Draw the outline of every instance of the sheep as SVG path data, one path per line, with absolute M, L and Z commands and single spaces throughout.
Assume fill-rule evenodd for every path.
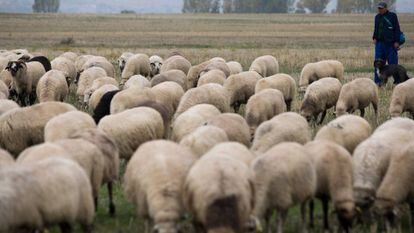
M 339 80 L 334 78 L 323 78 L 316 81 L 309 85 L 306 91 L 300 110 L 300 114 L 306 118 L 309 122 L 313 118 L 317 124 L 322 124 L 328 110 L 336 105 L 341 89 L 341 84 Z M 320 119 L 318 123 L 318 118 L 320 114 L 322 114 Z
M 213 69 L 219 69 L 223 71 L 226 75 L 227 78 L 230 74 L 230 71 L 226 64 L 224 60 L 220 58 L 212 58 L 212 59 L 191 67 L 187 75 L 187 90 L 196 86 L 200 77 L 200 74 L 205 73 Z
M 242 66 L 239 62 L 235 61 L 230 61 L 226 63 L 230 70 L 230 75 L 237 74 L 243 72 L 243 68 Z
M 324 60 L 317 62 L 313 63 L 309 63 L 304 66 L 301 72 L 299 82 L 299 88 L 301 92 L 304 92 L 307 86 L 313 82 L 326 77 L 332 77 L 336 78 L 340 81 L 344 80 L 343 79 L 344 71 L 344 67 L 342 63 L 338 61 L 334 60 Z
M 143 89 L 139 87 L 132 87 L 125 90 L 123 90 L 119 92 L 115 95 L 110 103 L 110 113 L 113 114 L 119 113 L 127 109 L 130 109 L 136 107 L 138 102 L 151 100 L 155 101 L 156 97 L 154 93 L 152 92 L 151 88 L 145 88 Z
M 161 69 L 163 63 L 163 59 L 160 57 L 156 55 L 154 55 L 149 58 L 151 70 L 150 73 L 150 77 L 154 77 L 156 75 L 160 73 L 160 69 Z
M 226 76 L 224 72 L 220 70 L 216 69 L 214 69 L 205 73 L 201 76 L 200 77 L 197 83 L 197 87 L 209 83 L 216 83 L 222 85 L 223 85 L 225 80 L 226 80 Z
M 283 94 L 279 90 L 273 89 L 267 89 L 262 91 L 251 96 L 248 101 L 245 108 L 245 118 L 250 130 L 250 135 L 253 136 L 256 129 L 262 122 L 269 120 L 275 116 L 281 113 L 286 111 L 286 104 L 284 100 Z
M 82 67 L 82 71 L 81 73 L 86 70 L 93 67 L 99 67 L 105 70 L 107 76 L 112 77 L 114 78 L 115 72 L 113 65 L 104 57 L 100 56 L 93 56 L 84 63 Z
M 357 146 L 371 135 L 372 131 L 372 128 L 368 122 L 363 118 L 358 116 L 352 115 L 345 115 L 337 118 L 333 120 L 326 125 L 321 128 L 317 133 L 314 140 L 326 140 L 334 142 L 348 150 L 352 154 Z
M 107 76 L 107 74 L 105 70 L 99 67 L 91 67 L 82 72 L 79 78 L 76 94 L 78 96 L 79 102 L 83 103 L 84 97 L 85 92 L 92 86 L 94 80 Z
M 69 104 L 57 102 L 47 102 L 34 105 L 30 107 L 18 108 L 11 110 L 0 116 L 0 146 L 16 156 L 27 147 L 44 142 L 44 127 L 50 119 L 57 115 L 71 111 L 76 111 L 76 108 Z
M 62 71 L 66 79 L 68 87 L 70 87 L 70 84 L 74 82 L 77 76 L 77 73 L 74 61 L 64 57 L 58 57 L 51 61 L 51 66 L 53 70 L 57 70 Z
M 229 76 L 230 76 L 231 72 L 224 59 L 222 60 L 214 58 L 210 60 L 211 62 L 203 69 L 201 71 L 198 78 L 199 78 L 208 72 L 214 70 L 219 70 L 223 72 L 226 78 Z
M 177 108 L 174 119 L 191 107 L 200 104 L 210 104 L 215 106 L 222 112 L 230 112 L 230 106 L 229 101 L 228 94 L 226 90 L 223 86 L 213 83 L 203 85 L 199 87 L 188 90 L 182 97 L 180 102 Z
M 220 143 L 229 141 L 228 137 L 225 131 L 218 127 L 210 125 L 205 126 L 201 126 L 196 129 L 191 133 L 184 137 L 180 142 L 181 146 L 187 147 L 193 151 L 193 153 L 200 157 L 216 145 Z
M 353 196 L 353 179 L 352 158 L 350 153 L 342 147 L 333 142 L 326 140 L 311 141 L 304 146 L 309 155 L 312 160 L 316 170 L 317 180 L 317 185 L 315 197 L 320 199 L 323 205 L 324 225 L 324 230 L 329 232 L 329 224 L 328 220 L 329 214 L 329 200 L 332 200 L 334 208 L 337 213 L 337 216 L 342 228 L 347 232 L 352 225 L 352 220 L 355 214 L 355 204 Z M 313 200 L 310 204 L 311 222 L 311 227 L 313 227 Z
M 169 111 L 168 107 L 165 104 L 158 102 L 150 100 L 145 100 L 143 101 L 138 101 L 136 105 L 136 107 L 148 107 L 153 109 L 157 111 L 161 116 L 163 120 L 164 130 L 164 137 L 162 138 L 168 138 L 170 133 L 170 127 L 173 113 Z
M 9 89 L 11 89 L 12 82 L 13 78 L 10 71 L 9 71 L 5 69 L 4 69 L 0 71 L 0 81 L 4 82 L 8 88 Z
M 246 121 L 243 117 L 237 114 L 233 113 L 225 113 L 214 116 L 203 124 L 206 125 L 210 125 L 218 127 L 224 130 L 228 137 L 229 141 L 235 141 L 249 147 L 250 145 L 251 137 L 249 129 L 249 126 Z
M 273 147 L 265 153 L 253 161 L 252 168 L 254 175 L 255 205 L 252 214 L 260 219 L 264 218 L 267 229 L 269 226 L 269 221 L 275 208 L 278 212 L 277 227 L 277 233 L 282 233 L 287 214 L 289 209 L 296 204 L 300 204 L 301 219 L 300 232 L 306 232 L 306 203 L 313 198 L 317 185 L 317 176 L 315 171 L 315 167 L 307 151 L 302 145 L 292 142 L 284 142 Z M 266 230 L 263 232 L 271 232 Z
M 72 52 L 66 52 L 58 56 L 61 57 L 71 60 L 73 62 L 75 62 L 78 57 L 78 55 L 76 53 Z
M 171 115 L 170 117 L 172 118 L 179 104 L 181 99 L 184 94 L 184 91 L 180 85 L 174 82 L 168 81 L 169 82 L 164 82 L 157 85 L 151 88 L 152 93 L 155 95 L 155 99 L 156 101 L 165 105 Z
M 166 59 L 161 67 L 160 73 L 162 74 L 168 71 L 173 70 L 180 70 L 182 71 L 187 75 L 191 66 L 191 63 L 184 57 L 180 55 L 175 55 Z
M 9 154 L 10 153 L 0 148 L 0 171 L 2 167 L 8 167 L 10 165 L 14 164 L 15 161 L 14 158 Z
M 127 166 L 124 178 L 124 189 L 127 200 L 137 206 L 137 215 L 144 218 L 146 222 L 146 232 L 149 232 L 148 225 L 150 218 L 154 223 L 153 232 L 179 232 L 178 227 L 178 223 L 185 213 L 182 200 L 183 184 L 186 176 L 191 166 L 196 160 L 197 157 L 190 151 L 173 142 L 161 140 L 156 140 L 144 144 L 135 152 Z
M 119 86 L 117 81 L 114 78 L 110 77 L 100 77 L 102 78 L 95 79 L 92 83 L 91 87 L 84 91 L 84 104 L 88 104 L 90 98 L 93 93 L 99 88 L 104 85 L 110 84 L 110 85 L 118 87 Z
M 88 101 L 88 105 L 90 110 L 94 111 L 97 107 L 103 96 L 105 94 L 112 91 L 118 91 L 119 89 L 118 87 L 111 84 L 107 84 L 100 87 L 96 90 L 93 92 Z
M 336 115 L 341 116 L 347 112 L 352 113 L 359 108 L 361 117 L 364 117 L 365 112 L 365 108 L 372 104 L 377 122 L 378 120 L 378 104 L 379 100 L 378 93 L 378 88 L 376 84 L 371 79 L 367 78 L 360 78 L 352 81 L 343 85 L 341 89 L 340 94 L 336 106 Z
M 375 133 L 390 129 L 395 129 L 410 130 L 414 130 L 414 122 L 412 119 L 400 117 L 395 117 L 397 118 L 393 118 L 385 122 L 375 129 L 374 133 Z
M 176 118 L 172 126 L 171 140 L 176 142 L 180 142 L 184 137 L 192 132 L 208 120 L 215 116 L 220 114 L 220 110 L 214 106 L 209 104 L 199 104 L 190 108 Z
M 279 71 L 279 64 L 276 58 L 270 55 L 266 55 L 257 58 L 253 61 L 249 69 L 249 71 L 253 71 L 258 73 L 260 76 L 264 78 L 278 73 Z
M 72 228 L 71 223 L 78 222 L 82 225 L 83 232 L 87 233 L 92 232 L 92 226 L 94 215 L 94 210 L 91 186 L 86 174 L 79 165 L 65 158 L 50 158 L 34 164 L 20 165 L 15 165 L 5 169 L 0 169 L 0 194 L 2 192 L 0 204 L 0 232 L 12 232 L 23 229 L 33 231 L 38 230 L 42 232 L 44 228 L 58 223 L 62 232 L 72 232 Z
M 43 57 L 35 57 L 27 62 L 19 61 L 12 61 L 8 63 L 6 70 L 10 72 L 13 80 L 13 87 L 17 93 L 18 99 L 21 105 L 25 106 L 34 104 L 36 97 L 36 87 L 40 78 L 48 71 L 51 69 L 50 61 Z
M 244 145 L 238 142 L 223 142 L 216 145 L 211 149 L 207 152 L 210 154 L 214 154 L 231 157 L 239 161 L 245 163 L 249 167 L 256 157 L 257 156 Z
M 287 107 L 287 111 L 291 111 L 291 106 L 296 94 L 296 83 L 295 81 L 291 76 L 287 74 L 280 73 L 275 75 L 274 75 L 258 80 L 255 87 L 255 93 L 259 93 L 261 91 L 265 89 L 276 89 L 282 92 Z
M 309 126 L 305 118 L 296 113 L 292 112 L 287 112 L 278 115 L 269 120 L 264 122 L 260 124 L 255 133 L 251 149 L 257 153 L 264 153 L 272 147 L 282 142 L 297 142 L 301 144 L 304 144 L 311 140 L 311 131 Z
M 93 119 L 89 114 L 79 111 L 73 111 L 65 113 L 56 116 L 49 120 L 45 126 L 44 131 L 44 140 L 47 142 L 51 142 L 63 139 L 68 138 L 72 135 L 90 128 L 96 128 L 96 125 Z
M 141 75 L 145 77 L 149 77 L 150 75 L 151 70 L 149 57 L 145 54 L 136 54 L 131 57 L 128 60 L 125 65 L 125 67 L 121 75 L 122 80 L 121 81 L 121 86 L 132 76 L 137 74 Z
M 0 79 L 0 99 L 8 99 L 9 97 L 9 89 L 7 85 L 2 81 Z
M 123 52 L 117 60 L 118 66 L 120 70 L 121 74 L 122 73 L 126 63 L 130 57 L 132 57 L 134 54 L 130 52 Z
M 7 112 L 11 110 L 16 108 L 20 108 L 20 106 L 15 102 L 11 100 L 4 99 L 0 99 L 0 116 L 1 116 Z
M 151 87 L 153 87 L 163 82 L 165 82 L 170 81 L 175 82 L 180 85 L 183 89 L 184 91 L 187 90 L 186 81 L 186 75 L 183 71 L 179 70 L 169 70 L 155 76 L 151 79 Z
M 262 78 L 257 72 L 249 71 L 243 72 L 238 74 L 229 76 L 225 81 L 223 87 L 228 91 L 230 100 L 230 104 L 237 113 L 241 104 L 246 104 L 248 100 L 254 93 L 255 86 L 258 80 Z
M 94 57 L 93 55 L 80 55 L 82 56 L 78 56 L 75 61 L 75 66 L 77 74 L 77 78 L 75 80 L 75 85 L 78 81 L 78 77 L 79 78 L 81 72 L 83 72 L 83 66 L 86 62 L 88 60 Z
M 397 117 L 399 116 L 403 113 L 407 111 L 411 114 L 412 118 L 414 118 L 414 103 L 413 105 L 414 97 L 413 93 L 414 87 L 414 79 L 411 79 L 399 84 L 394 87 L 391 99 L 389 110 L 389 114 L 393 117 Z
M 65 101 L 67 96 L 69 92 L 69 89 L 64 75 L 61 71 L 57 70 L 50 70 L 43 75 L 40 79 L 36 88 L 36 92 L 37 98 L 39 102 L 56 101 L 61 101 L 61 102 Z
M 150 87 L 151 87 L 151 84 L 149 80 L 143 76 L 141 75 L 133 75 L 123 84 L 122 89 L 124 90 L 134 86 L 137 86 L 141 88 Z
M 71 135 L 70 139 L 75 139 L 79 138 L 88 141 L 98 147 L 102 153 L 104 157 L 104 170 L 102 183 L 107 185 L 109 200 L 109 212 L 110 216 L 114 216 L 116 211 L 115 206 L 113 199 L 113 183 L 117 181 L 119 176 L 120 161 L 119 160 L 119 152 L 117 147 L 114 141 L 108 137 L 108 135 L 101 130 L 94 128 L 90 128 L 76 133 Z
M 253 174 L 246 163 L 240 158 L 232 154 L 231 150 L 216 150 L 213 148 L 199 159 L 191 168 L 185 180 L 183 198 L 186 209 L 193 217 L 193 224 L 197 232 L 206 232 L 210 233 L 227 232 L 244 232 L 244 225 L 249 220 L 249 216 L 254 204 Z
M 144 142 L 157 139 L 161 139 L 164 135 L 164 126 L 161 114 L 157 111 L 148 107 L 139 107 L 137 108 L 129 109 L 122 112 L 107 116 L 101 119 L 97 127 L 102 130 L 113 140 L 114 140 L 120 152 L 120 158 L 128 160 L 136 149 Z
M 120 90 L 112 90 L 114 91 L 105 92 L 107 93 L 103 94 L 98 103 L 93 111 L 93 115 L 92 116 L 97 124 L 98 124 L 101 119 L 107 115 L 111 114 L 110 113 L 110 110 L 111 102 L 113 98 Z

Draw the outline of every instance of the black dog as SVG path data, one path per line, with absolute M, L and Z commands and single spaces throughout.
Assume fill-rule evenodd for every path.
M 398 84 L 403 82 L 409 79 L 408 75 L 407 74 L 407 70 L 401 65 L 394 64 L 388 65 L 386 65 L 384 60 L 380 59 L 374 61 L 374 67 L 377 68 L 378 76 L 382 83 L 382 84 L 386 84 L 388 80 L 389 77 L 392 76 L 394 80 L 394 84 Z

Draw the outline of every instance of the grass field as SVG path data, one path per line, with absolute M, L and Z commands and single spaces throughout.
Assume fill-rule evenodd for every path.
M 215 56 L 238 61 L 247 69 L 252 61 L 260 55 L 271 54 L 277 58 L 282 71 L 298 78 L 301 69 L 306 63 L 326 59 L 338 59 L 345 65 L 346 79 L 349 80 L 360 77 L 372 77 L 373 51 L 372 39 L 373 15 L 240 15 L 236 14 L 224 15 L 78 15 L 53 14 L 0 14 L 0 49 L 28 48 L 33 54 L 42 54 L 52 58 L 67 50 L 83 54 L 101 55 L 111 59 L 115 66 L 117 57 L 124 51 L 139 52 L 164 56 L 173 51 L 181 51 L 194 65 Z M 116 187 L 116 196 L 117 214 L 115 218 L 110 218 L 107 213 L 107 197 L 106 190 L 102 189 L 95 225 L 95 232 L 115 233 L 143 232 L 143 222 L 135 217 L 134 207 L 125 201 L 120 183 Z M 414 69 L 414 35 L 414 14 L 399 15 L 401 27 L 409 39 L 400 52 L 400 64 L 405 65 L 412 77 Z M 380 90 L 380 123 L 388 119 L 388 108 L 392 84 Z M 299 220 L 296 209 L 290 213 L 286 232 L 297 232 L 296 227 Z M 375 126 L 371 108 L 365 117 Z M 293 107 L 296 112 L 299 108 L 300 102 L 298 98 Z M 335 117 L 330 112 L 325 123 Z M 188 224 L 185 224 L 184 232 L 190 232 Z M 68 102 L 76 104 L 72 95 Z

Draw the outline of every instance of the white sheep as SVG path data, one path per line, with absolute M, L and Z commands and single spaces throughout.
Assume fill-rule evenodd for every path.
M 174 82 L 168 81 L 169 82 L 164 82 L 157 85 L 151 88 L 152 93 L 155 95 L 155 101 L 164 104 L 167 108 L 170 114 L 170 116 L 171 120 L 177 108 L 183 95 L 184 95 L 184 91 L 180 85 Z
M 238 142 L 232 142 L 228 141 L 230 142 L 223 142 L 216 145 L 207 152 L 210 154 L 214 154 L 224 156 L 228 156 L 233 158 L 239 161 L 245 163 L 249 167 L 256 157 L 256 156 L 253 152 L 249 150 L 249 148 L 242 144 Z
M 154 77 L 155 75 L 159 74 L 163 63 L 163 59 L 159 56 L 158 55 L 154 55 L 149 58 L 151 70 L 150 73 L 150 77 Z
M 120 70 L 121 74 L 122 73 L 126 63 L 130 57 L 132 57 L 134 54 L 130 52 L 123 52 L 117 60 L 118 66 Z
M 82 68 L 84 64 L 85 64 L 87 60 L 92 58 L 95 56 L 91 55 L 81 55 L 77 57 L 74 62 L 75 62 L 75 66 L 77 74 L 77 79 L 78 79 L 81 72 L 83 72 L 83 68 Z M 77 80 L 75 80 L 75 83 L 77 83 Z
M 154 93 L 152 92 L 151 88 L 145 88 L 143 89 L 139 87 L 133 86 L 133 87 L 123 90 L 117 93 L 113 98 L 110 104 L 110 113 L 112 114 L 119 113 L 127 109 L 130 109 L 136 107 L 139 102 L 146 101 L 155 101 L 156 97 Z
M 73 62 L 75 62 L 78 56 L 76 53 L 72 52 L 65 52 L 60 55 L 58 56 L 61 57 L 71 60 Z
M 99 56 L 94 56 L 90 58 L 84 63 L 82 67 L 82 71 L 84 71 L 90 68 L 95 67 L 99 67 L 105 70 L 107 76 L 111 77 L 115 77 L 115 71 L 113 66 L 105 57 Z
M 206 126 L 201 126 L 196 129 L 191 133 L 186 136 L 180 141 L 180 145 L 186 147 L 190 148 L 193 152 L 195 154 L 200 157 L 212 148 L 217 144 L 224 142 L 229 141 L 228 137 L 225 131 L 220 128 L 215 126 L 208 125 Z
M 252 63 L 249 69 L 249 71 L 253 71 L 258 73 L 260 76 L 264 78 L 278 73 L 279 71 L 279 64 L 276 58 L 270 55 L 265 55 L 255 59 Z
M 288 112 L 286 113 L 282 113 L 276 116 L 271 119 L 260 124 L 255 133 L 254 138 L 251 149 L 256 152 L 261 153 L 265 152 L 274 146 L 282 142 L 297 142 L 301 144 L 304 144 L 311 140 L 311 131 L 309 126 L 305 118 L 296 113 L 292 112 Z
M 245 118 L 250 130 L 250 134 L 253 136 L 256 129 L 262 122 L 269 120 L 275 116 L 281 113 L 286 111 L 286 104 L 283 95 L 279 90 L 273 89 L 267 89 L 257 93 L 250 97 L 245 107 Z
M 219 70 L 223 72 L 225 76 L 226 77 L 230 76 L 231 72 L 224 59 L 218 58 L 214 58 L 209 61 L 211 61 L 205 68 L 200 71 L 198 78 L 199 78 L 208 72 L 214 70 Z
M 260 219 L 264 218 L 267 229 L 269 226 L 269 222 L 274 210 L 278 210 L 277 232 L 282 233 L 284 224 L 286 220 L 287 215 L 290 208 L 297 204 L 301 205 L 300 211 L 301 217 L 300 232 L 306 232 L 306 203 L 313 198 L 317 185 L 317 178 L 315 168 L 309 155 L 304 147 L 298 143 L 288 142 L 277 144 L 265 153 L 253 161 L 252 168 L 254 172 L 255 206 L 254 204 L 253 215 Z
M 350 153 L 342 147 L 330 141 L 325 140 L 311 141 L 305 145 L 305 149 L 309 154 L 315 166 L 317 178 L 317 185 L 315 197 L 321 199 L 323 206 L 324 228 L 325 232 L 330 230 L 328 219 L 329 219 L 329 200 L 331 200 L 342 228 L 347 232 L 352 225 L 352 221 L 355 214 L 355 204 L 353 196 L 353 177 L 352 158 Z M 313 228 L 313 201 L 311 201 L 310 210 L 311 216 L 311 225 Z
M 74 82 L 77 76 L 76 66 L 75 65 L 74 61 L 64 57 L 58 57 L 51 61 L 51 65 L 53 70 L 57 70 L 62 71 L 66 79 L 68 87 L 70 86 L 70 84 Z
M 341 84 L 339 80 L 334 78 L 322 78 L 310 84 L 306 90 L 302 104 L 300 110 L 300 114 L 306 118 L 309 122 L 313 118 L 317 124 L 322 124 L 328 110 L 336 105 L 341 89 Z M 318 120 L 320 113 L 321 117 L 319 121 Z
M 0 116 L 7 112 L 8 111 L 16 108 L 20 108 L 20 106 L 15 102 L 11 100 L 5 99 L 0 99 Z
M 27 147 L 44 142 L 44 128 L 48 121 L 55 116 L 70 111 L 76 111 L 76 108 L 69 104 L 57 102 L 46 102 L 23 108 L 18 108 L 11 110 L 0 116 L 0 146 L 16 156 Z
M 326 125 L 321 128 L 317 133 L 314 140 L 326 140 L 334 142 L 348 150 L 352 154 L 354 150 L 359 144 L 365 140 L 370 136 L 372 132 L 372 128 L 368 122 L 363 118 L 358 116 L 352 115 L 345 115 L 337 118 L 333 120 Z
M 186 75 L 183 71 L 179 70 L 169 70 L 155 76 L 151 79 L 151 86 L 153 87 L 163 82 L 165 82 L 170 81 L 175 82 L 178 84 L 185 90 L 187 89 L 186 83 L 186 79 L 187 79 Z
M 0 81 L 4 82 L 8 88 L 9 89 L 11 89 L 12 82 L 13 78 L 11 74 L 12 73 L 5 69 L 1 70 L 0 71 Z
M 105 70 L 99 67 L 91 67 L 82 72 L 79 78 L 78 85 L 76 93 L 80 102 L 83 103 L 84 97 L 85 92 L 92 86 L 94 80 L 107 76 L 107 74 Z
M 109 77 L 103 77 L 95 79 L 92 83 L 91 87 L 84 91 L 84 104 L 88 104 L 90 98 L 93 93 L 99 88 L 104 85 L 112 85 L 118 87 L 119 87 L 118 83 L 114 78 L 107 76 Z
M 137 108 L 129 109 L 122 112 L 107 116 L 101 119 L 97 127 L 102 130 L 113 140 L 114 140 L 120 152 L 120 158 L 123 158 L 127 160 L 131 157 L 133 153 L 142 143 L 157 139 L 161 139 L 164 135 L 164 123 L 161 114 L 157 111 L 148 107 L 139 107 Z
M 246 71 L 248 72 L 243 72 L 238 74 L 229 76 L 225 81 L 223 86 L 228 92 L 230 104 L 235 110 L 237 113 L 241 104 L 246 104 L 249 98 L 254 94 L 257 81 L 263 78 L 256 72 L 250 71 Z
M 221 114 L 219 110 L 215 106 L 208 104 L 199 104 L 190 108 L 175 119 L 172 126 L 172 131 L 170 139 L 174 141 L 179 142 L 186 136 L 202 125 L 208 120 L 217 115 Z
M 212 59 L 191 67 L 187 75 L 187 90 L 196 86 L 200 77 L 200 74 L 205 73 L 211 70 L 215 69 L 219 69 L 223 71 L 226 75 L 226 77 L 230 75 L 230 71 L 225 62 L 222 58 L 212 58 Z
M 249 219 L 250 213 L 254 205 L 253 175 L 247 164 L 239 157 L 233 154 L 232 151 L 220 149 L 218 152 L 214 148 L 199 159 L 191 168 L 185 180 L 183 197 L 185 206 L 187 210 L 193 217 L 193 224 L 197 232 L 244 232 L 244 226 Z
M 299 84 L 300 91 L 304 92 L 307 86 L 313 82 L 326 77 L 332 77 L 336 78 L 341 81 L 343 80 L 344 71 L 344 67 L 342 63 L 338 61 L 334 60 L 323 60 L 318 62 L 306 64 L 303 68 L 300 75 Z
M 103 95 L 107 93 L 112 91 L 119 90 L 119 88 L 118 87 L 111 84 L 107 84 L 100 87 L 92 93 L 92 94 L 89 99 L 88 104 L 90 110 L 93 111 L 95 110 L 101 99 Z
M 3 166 L 5 166 L 6 167 L 10 165 L 14 164 L 15 160 L 14 159 L 10 154 L 10 153 L 0 148 L 0 171 Z
M 131 57 L 130 57 L 126 63 L 121 75 L 122 80 L 121 81 L 121 87 L 131 76 L 136 75 L 141 75 L 145 77 L 149 77 L 150 75 L 151 70 L 149 57 L 145 54 L 136 54 Z
M 39 102 L 58 101 L 64 102 L 69 92 L 69 90 L 66 79 L 62 71 L 56 70 L 50 70 L 43 75 L 40 79 L 36 88 L 36 92 L 37 98 Z
M 287 111 L 291 111 L 292 101 L 294 100 L 296 93 L 296 83 L 295 81 L 290 75 L 281 73 L 279 74 L 274 75 L 258 80 L 255 87 L 255 93 L 259 93 L 261 91 L 265 89 L 276 89 L 282 92 L 287 107 Z
M 182 71 L 187 75 L 191 66 L 191 63 L 184 57 L 180 55 L 175 55 L 165 59 L 160 71 L 161 74 L 171 70 L 180 70 Z
M 209 83 L 216 83 L 222 85 L 223 85 L 225 80 L 226 80 L 226 76 L 224 72 L 218 69 L 214 69 L 207 72 L 200 76 L 199 80 L 198 78 L 197 87 Z
M 222 113 L 222 114 L 214 116 L 210 119 L 205 122 L 205 125 L 212 125 L 220 128 L 224 130 L 228 137 L 229 141 L 235 141 L 249 147 L 251 141 L 251 137 L 249 129 L 249 126 L 246 121 L 243 117 L 237 114 L 233 113 Z
M 230 70 L 230 73 L 231 75 L 236 74 L 243 72 L 243 68 L 241 64 L 239 62 L 235 61 L 230 61 L 226 63 Z
M 133 155 L 127 166 L 124 178 L 124 189 L 127 200 L 137 206 L 137 215 L 144 218 L 146 222 L 146 232 L 149 232 L 148 226 L 149 219 L 154 222 L 153 230 L 157 232 L 178 232 L 178 223 L 185 213 L 182 200 L 183 186 L 185 178 L 190 168 L 197 158 L 191 151 L 173 142 L 161 140 L 144 143 Z
M 0 80 L 0 99 L 8 99 L 9 97 L 9 88 L 4 82 Z
M 341 116 L 347 112 L 352 113 L 359 108 L 361 117 L 364 117 L 365 112 L 365 108 L 372 104 L 377 121 L 378 119 L 378 102 L 379 104 L 378 88 L 372 79 L 368 78 L 359 78 L 343 85 L 340 92 L 336 106 L 336 115 Z
M 122 89 L 124 89 L 124 90 L 134 86 L 137 86 L 141 88 L 150 87 L 151 87 L 151 84 L 149 80 L 145 77 L 141 75 L 133 75 L 124 83 Z
M 413 119 L 414 117 L 414 93 L 413 95 L 414 89 L 414 79 L 411 79 L 399 84 L 394 87 L 390 103 L 389 110 L 391 117 L 397 117 L 401 115 L 401 114 L 405 112 L 409 112 L 411 115 Z
M 385 122 L 375 129 L 374 133 L 375 133 L 390 129 L 395 129 L 410 130 L 414 130 L 414 122 L 412 119 L 401 117 L 395 117 L 397 118 L 393 118 Z
M 0 193 L 2 193 L 0 200 L 0 232 L 13 232 L 23 227 L 25 227 L 33 231 L 37 230 L 42 231 L 47 227 L 58 223 L 63 232 L 71 232 L 73 222 L 80 222 L 84 233 L 92 232 L 92 226 L 94 215 L 94 210 L 91 186 L 86 174 L 79 165 L 65 158 L 50 158 L 38 163 L 23 165 L 15 165 L 4 169 L 0 169 Z
M 200 104 L 210 104 L 215 106 L 222 112 L 230 112 L 229 96 L 227 90 L 223 86 L 213 83 L 203 85 L 199 87 L 190 89 L 183 95 L 179 104 L 174 118 L 176 118 L 191 107 Z

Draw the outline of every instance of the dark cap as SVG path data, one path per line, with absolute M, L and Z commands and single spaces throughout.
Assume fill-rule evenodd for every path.
M 380 2 L 377 4 L 377 8 L 382 8 L 380 9 L 387 8 L 387 3 L 385 2 Z

